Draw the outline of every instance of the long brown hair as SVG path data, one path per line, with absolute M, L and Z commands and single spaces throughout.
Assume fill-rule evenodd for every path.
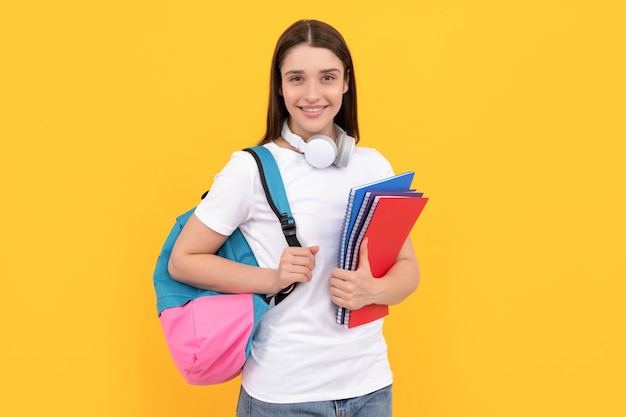
M 282 83 L 280 67 L 287 52 L 292 48 L 300 44 L 329 49 L 341 60 L 344 66 L 344 79 L 348 79 L 348 91 L 344 94 L 341 107 L 334 121 L 359 143 L 359 136 L 355 73 L 351 55 L 347 45 L 341 34 L 334 28 L 326 23 L 315 20 L 301 20 L 294 23 L 282 33 L 276 45 L 271 64 L 270 85 L 266 132 L 259 144 L 265 144 L 281 136 L 281 130 L 283 122 L 289 116 L 283 97 L 279 94 Z

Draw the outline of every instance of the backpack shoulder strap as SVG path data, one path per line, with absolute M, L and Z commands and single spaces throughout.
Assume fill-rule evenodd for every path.
M 257 164 L 259 170 L 261 182 L 270 206 L 280 221 L 283 233 L 289 245 L 292 246 L 302 247 L 296 236 L 296 225 L 291 213 L 282 178 L 274 157 L 268 149 L 262 146 L 255 146 L 255 147 L 243 149 L 253 156 Z M 270 304 L 273 298 L 276 305 L 283 301 L 295 288 L 296 282 L 292 284 L 273 295 L 265 297 L 265 301 Z
M 280 221 L 282 229 L 289 246 L 301 246 L 296 235 L 296 225 L 291 213 L 289 203 L 284 188 L 282 178 L 274 157 L 268 149 L 262 146 L 255 146 L 255 147 L 243 149 L 254 157 L 258 167 L 262 184 L 269 204 L 272 209 Z

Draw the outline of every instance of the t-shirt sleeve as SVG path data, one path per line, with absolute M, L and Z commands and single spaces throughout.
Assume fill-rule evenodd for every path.
M 383 155 L 379 153 L 380 156 L 383 160 L 382 165 L 382 169 L 386 171 L 385 177 L 389 177 L 396 175 L 390 163 Z
M 228 236 L 241 224 L 250 218 L 254 201 L 253 194 L 253 185 L 258 172 L 252 156 L 245 152 L 239 151 L 232 154 L 231 159 L 215 177 L 214 182 L 206 197 L 200 203 L 194 212 L 201 222 L 214 231 L 223 235 Z
M 366 172 L 373 173 L 376 178 L 373 180 L 390 177 L 395 175 L 392 165 L 384 155 L 374 148 L 357 147 L 357 152 L 363 156 L 363 162 L 368 168 Z

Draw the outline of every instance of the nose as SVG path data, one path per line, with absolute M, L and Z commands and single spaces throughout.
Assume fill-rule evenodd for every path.
M 310 82 L 306 84 L 305 99 L 310 102 L 313 102 L 318 100 L 320 95 L 319 91 L 319 87 L 318 83 L 314 82 Z

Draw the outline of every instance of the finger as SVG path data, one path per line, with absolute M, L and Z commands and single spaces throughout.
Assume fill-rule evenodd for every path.
M 364 238 L 360 246 L 359 253 L 359 262 L 358 269 L 362 269 L 366 268 L 369 269 L 368 247 L 368 238 Z
M 283 252 L 282 256 L 285 257 L 301 257 L 305 256 L 310 257 L 312 256 L 311 251 L 309 248 L 297 247 L 286 247 Z
M 299 266 L 293 266 L 286 271 L 290 279 L 300 282 L 310 281 L 312 278 L 312 272 L 310 268 Z
M 343 285 L 344 281 L 340 279 L 335 277 L 331 277 L 329 280 L 329 284 L 331 291 L 331 292 L 335 290 L 341 290 Z
M 331 278 L 330 283 L 331 290 L 337 291 L 337 292 L 341 293 L 344 297 L 348 296 L 354 292 L 355 286 L 353 282 L 339 278 Z
M 345 303 L 345 294 L 340 289 L 336 288 L 331 288 L 330 293 L 332 299 L 336 302 L 336 300 L 343 300 Z
M 309 252 L 298 254 L 287 254 L 282 258 L 282 262 L 287 265 L 291 264 L 294 265 L 304 266 L 308 267 L 312 269 L 315 263 L 314 256 Z

